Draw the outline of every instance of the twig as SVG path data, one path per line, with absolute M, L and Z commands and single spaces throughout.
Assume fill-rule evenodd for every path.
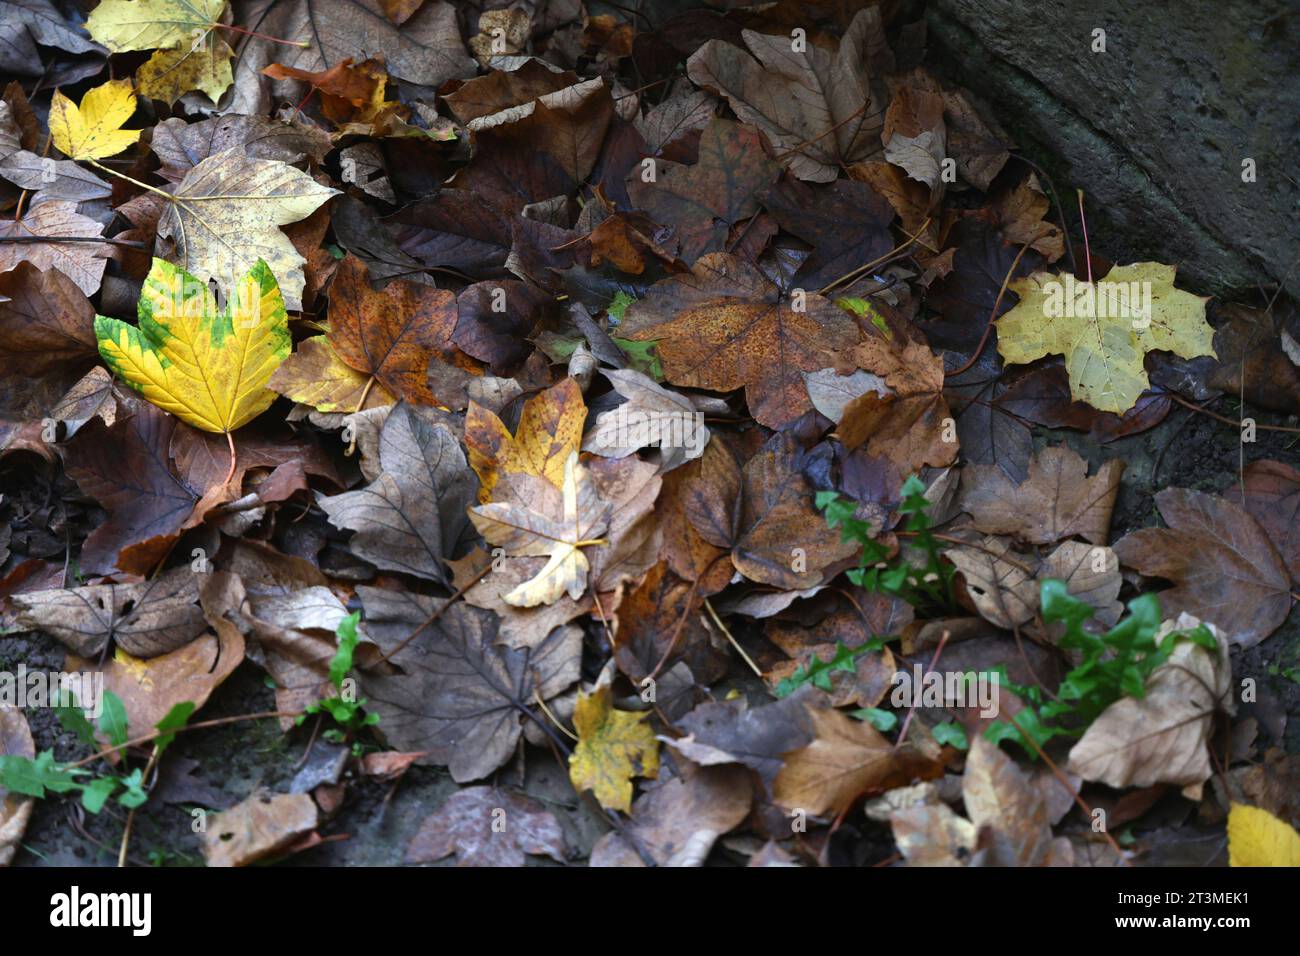
M 878 265 L 882 264 L 909 247 L 912 243 L 918 241 L 918 237 L 925 231 L 931 221 L 932 217 L 927 217 L 914 234 L 906 234 L 907 238 L 905 242 L 901 243 L 889 252 L 867 263 L 832 281 L 817 291 L 817 295 L 824 295 L 831 289 L 845 282 L 854 280 L 860 275 Z
M 377 664 L 389 662 L 393 656 L 402 650 L 420 633 L 427 627 L 438 620 L 442 613 L 469 589 L 479 582 L 493 568 L 490 562 L 475 577 L 460 588 L 440 606 L 434 611 L 404 639 L 394 648 L 386 653 L 378 659 Z
M 993 328 L 1004 295 L 1008 287 L 1010 280 L 1032 240 L 1028 240 L 1021 247 L 1004 278 L 991 311 L 982 336 L 975 350 L 967 361 L 957 369 L 945 373 L 945 378 L 957 376 L 972 367 L 981 355 Z
M 204 721 L 169 730 L 156 730 L 148 734 L 102 750 L 86 758 L 66 765 L 65 769 L 76 769 L 87 765 L 110 754 L 153 741 L 162 736 L 178 734 L 200 729 L 205 729 L 259 719 L 298 717 L 302 713 L 298 711 L 266 711 Z
M 1169 397 L 1179 404 L 1223 423 L 1234 426 L 1239 430 L 1243 427 L 1243 422 L 1232 419 L 1210 411 L 1203 406 L 1196 405 L 1173 393 L 1169 393 Z M 1276 431 L 1285 433 L 1300 434 L 1300 428 L 1256 423 L 1255 427 L 1260 430 Z
M 715 624 L 753 672 L 761 679 L 764 674 L 739 644 L 723 623 L 713 608 L 709 599 L 705 598 L 703 603 L 705 608 Z

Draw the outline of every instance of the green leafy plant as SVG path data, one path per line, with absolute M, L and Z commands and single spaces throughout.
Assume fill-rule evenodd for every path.
M 1057 642 L 1059 648 L 1081 652 L 1082 660 L 1068 672 L 1052 698 L 1041 687 L 1017 684 L 1009 680 L 1004 666 L 995 669 L 1000 683 L 1021 698 L 1026 706 L 1015 714 L 1015 721 L 998 720 L 984 734 L 991 742 L 1015 741 L 1033 758 L 1038 750 L 1026 740 L 1026 735 L 1040 747 L 1056 737 L 1078 737 L 1109 705 L 1124 696 L 1142 699 L 1149 676 L 1167 660 L 1178 642 L 1185 640 L 1217 652 L 1217 640 L 1203 624 L 1189 631 L 1172 631 L 1157 642 L 1155 636 L 1162 622 L 1159 601 L 1155 594 L 1144 594 L 1129 602 L 1127 615 L 1103 634 L 1090 633 L 1083 626 L 1095 614 L 1092 606 L 1070 595 L 1063 581 L 1043 580 L 1040 593 L 1043 620 L 1047 625 L 1062 624 L 1065 632 Z
M 858 566 L 847 573 L 850 580 L 863 588 L 901 598 L 925 616 L 943 615 L 957 608 L 952 589 L 956 568 L 943 558 L 931 528 L 924 483 L 913 474 L 902 485 L 903 498 L 898 510 L 903 519 L 902 534 L 912 539 L 914 549 L 901 549 L 892 558 L 888 547 L 876 539 L 871 524 L 856 517 L 857 503 L 832 491 L 819 491 L 816 496 L 816 505 L 823 513 L 829 527 L 840 529 L 842 540 L 856 542 L 862 549 Z M 913 565 L 911 558 L 918 554 L 924 562 Z
M 874 637 L 861 645 L 852 648 L 838 641 L 833 655 L 828 661 L 815 657 L 806 665 L 800 665 L 791 676 L 781 680 L 775 689 L 775 695 L 779 698 L 787 697 L 800 687 L 809 684 L 829 693 L 833 690 L 831 679 L 834 672 L 840 671 L 854 673 L 857 666 L 857 658 L 867 652 L 880 650 L 888 642 L 897 638 Z
M 328 715 L 337 726 L 326 731 L 322 736 L 333 743 L 342 743 L 356 736 L 363 728 L 378 724 L 380 715 L 364 712 L 367 701 L 355 696 L 355 680 L 349 676 L 353 668 L 355 651 L 360 639 L 357 629 L 361 612 L 354 612 L 341 620 L 336 629 L 337 648 L 329 669 L 329 678 L 338 693 L 334 696 L 322 698 L 308 706 L 295 722 L 300 725 L 311 715 Z
M 124 759 L 119 769 L 105 761 L 105 768 L 97 771 L 81 765 L 87 761 L 65 763 L 55 760 L 53 749 L 43 751 L 34 758 L 17 755 L 0 756 L 0 786 L 11 792 L 43 799 L 49 794 L 79 793 L 82 806 L 91 814 L 98 814 L 115 793 L 118 804 L 131 810 L 147 802 L 146 774 L 188 721 L 195 708 L 193 702 L 183 702 L 174 706 L 154 727 L 161 733 L 153 740 L 154 748 L 147 768 L 128 768 Z M 115 693 L 104 691 L 97 732 L 108 741 L 109 747 L 101 756 L 124 751 L 128 742 L 128 725 L 124 703 Z M 83 744 L 93 749 L 100 747 L 95 728 L 71 696 L 60 700 L 55 709 L 60 724 Z

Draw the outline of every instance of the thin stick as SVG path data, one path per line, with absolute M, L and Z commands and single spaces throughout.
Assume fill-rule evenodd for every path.
M 107 244 L 128 248 L 145 249 L 148 244 L 138 241 L 99 237 L 65 236 L 49 236 L 32 234 L 25 236 L 0 237 L 0 243 L 32 244 L 41 243 L 73 243 L 77 242 Z
M 273 42 L 297 47 L 303 49 L 310 49 L 312 43 L 307 40 L 286 40 L 237 26 L 217 23 L 212 23 L 208 29 L 221 29 L 248 36 Z
M 908 713 L 900 730 L 899 736 L 891 748 L 896 751 L 903 743 L 916 710 L 916 705 L 913 701 L 909 706 Z M 929 671 L 933 671 L 951 634 L 948 629 L 943 629 L 939 643 L 927 669 Z
M 534 688 L 534 697 L 535 701 L 548 719 L 563 733 L 575 742 L 579 742 L 579 737 L 567 729 L 545 703 L 537 689 L 538 688 Z
M 705 598 L 703 603 L 705 608 L 715 624 L 753 672 L 761 679 L 764 674 L 739 644 L 723 623 L 713 608 L 709 599 Z
M 1231 425 L 1239 429 L 1243 426 L 1243 422 L 1226 417 L 1213 412 L 1202 406 L 1196 405 L 1173 393 L 1169 393 L 1169 397 L 1179 404 L 1192 410 L 1206 415 L 1225 424 Z M 1300 428 L 1262 424 L 1255 424 L 1256 429 L 1287 433 L 1300 434 Z
M 143 736 L 129 740 L 122 744 L 109 747 L 86 758 L 66 765 L 65 769 L 75 769 L 83 767 L 110 754 L 149 742 L 167 734 L 178 734 L 200 729 L 205 729 L 259 719 L 290 717 L 298 717 L 302 713 L 298 711 L 268 711 L 204 721 L 165 731 L 157 730 Z
M 945 374 L 945 378 L 954 377 L 964 372 L 974 365 L 984 349 L 994 325 L 1001 303 L 1009 284 L 1010 280 L 1032 240 L 1028 240 L 1022 245 L 1004 278 L 993 306 L 983 334 L 974 352 L 969 359 L 958 368 Z
M 932 217 L 927 217 L 914 234 L 906 234 L 907 240 L 897 246 L 889 252 L 871 261 L 832 281 L 817 291 L 817 295 L 824 295 L 831 289 L 840 284 L 854 279 L 864 272 L 890 259 L 907 248 L 914 242 L 918 241 L 918 237 L 925 231 L 931 221 Z
M 493 568 L 490 562 L 470 581 L 460 588 L 443 604 L 431 614 L 391 651 L 387 652 L 377 660 L 377 664 L 389 662 L 393 656 L 402 650 L 420 633 L 427 627 L 438 620 L 442 613 L 469 589 L 479 582 Z

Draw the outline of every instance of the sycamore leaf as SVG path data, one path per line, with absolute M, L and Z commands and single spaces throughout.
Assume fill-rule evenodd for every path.
M 479 500 L 484 503 L 493 500 L 493 491 L 500 477 L 507 472 L 519 472 L 544 478 L 557 488 L 563 483 L 566 464 L 570 455 L 579 449 L 587 411 L 579 384 L 570 376 L 525 403 L 515 435 L 511 434 L 495 413 L 471 401 L 466 415 L 465 434 L 469 463 L 481 480 Z
M 297 349 L 272 376 L 269 386 L 286 397 L 325 412 L 355 413 L 364 396 L 363 410 L 396 403 L 396 398 L 372 377 L 354 369 L 341 359 L 326 335 L 317 335 L 301 341 Z
M 218 20 L 225 6 L 225 0 L 103 0 L 87 19 L 86 28 L 93 38 L 115 53 L 121 52 L 175 47 L 183 42 L 187 46 L 206 33 Z
M 267 264 L 259 261 L 239 282 L 226 310 L 220 312 L 209 288 L 193 276 L 163 260 L 155 259 L 141 293 L 138 328 L 108 316 L 96 316 L 95 329 L 101 354 L 111 370 L 150 401 L 202 430 L 229 434 L 264 411 L 277 396 L 265 386 L 275 370 L 289 353 L 291 343 L 285 307 L 276 280 Z
M 224 38 L 212 34 L 197 44 L 185 43 L 175 49 L 159 49 L 138 69 L 136 76 L 141 94 L 170 104 L 186 93 L 194 90 L 203 91 L 215 104 L 234 81 L 231 65 L 234 52 Z
M 299 309 L 305 281 L 303 270 L 304 259 L 279 227 L 305 219 L 338 190 L 319 184 L 306 174 L 280 161 L 253 158 L 238 146 L 215 153 L 194 166 L 174 190 L 172 199 L 158 220 L 158 236 L 174 240 L 174 254 L 168 257 L 202 281 L 215 277 L 228 291 L 236 276 L 249 272 L 260 258 L 277 278 L 288 309 Z
M 1229 865 L 1233 867 L 1300 867 L 1300 834 L 1290 825 L 1260 808 L 1234 803 L 1230 810 L 1227 827 L 1229 856 Z
M 1013 280 L 1008 287 L 1020 297 L 1020 303 L 996 321 L 999 352 L 1008 363 L 1026 364 L 1049 354 L 1064 354 L 1072 397 L 1098 409 L 1121 414 L 1132 408 L 1150 383 L 1143 363 L 1147 352 L 1164 349 L 1186 359 L 1216 354 L 1212 346 L 1213 329 L 1205 322 L 1205 298 L 1174 288 L 1176 268 L 1151 261 L 1115 267 L 1098 283 L 1077 282 L 1073 277 L 1037 272 L 1027 278 Z
M 653 727 L 643 723 L 648 714 L 619 711 L 612 707 L 610 686 L 602 686 L 589 695 L 579 695 L 573 719 L 579 740 L 570 758 L 570 779 L 577 790 L 591 789 L 605 809 L 630 812 L 633 789 L 631 781 L 634 776 L 657 777 L 659 763 L 658 744 Z
M 136 110 L 136 97 L 129 79 L 111 81 L 88 91 L 78 106 L 56 89 L 51 102 L 49 120 L 50 132 L 55 146 L 72 160 L 94 160 L 118 154 L 137 141 L 141 131 L 120 129 Z
M 558 489 L 535 474 L 510 473 L 501 483 L 499 500 L 470 509 L 470 516 L 475 526 L 488 542 L 505 548 L 509 556 L 546 556 L 550 559 L 536 575 L 502 596 L 506 603 L 521 608 L 553 603 L 565 592 L 575 601 L 585 593 L 590 564 L 582 548 L 605 543 L 600 537 L 607 528 L 608 503 L 602 501 L 586 469 L 579 464 L 576 450 L 566 460 L 562 487 Z

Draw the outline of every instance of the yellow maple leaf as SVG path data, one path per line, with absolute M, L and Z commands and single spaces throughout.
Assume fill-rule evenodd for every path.
M 1064 354 L 1072 397 L 1100 410 L 1122 414 L 1134 405 L 1149 383 L 1143 364 L 1147 351 L 1166 350 L 1187 359 L 1215 354 L 1212 346 L 1213 330 L 1205 321 L 1205 298 L 1174 288 L 1175 267 L 1153 262 L 1142 262 L 1113 268 L 1103 279 L 1093 283 L 1077 281 L 1073 276 L 1038 273 L 1014 281 L 1007 287 L 1021 298 L 1018 304 L 996 321 L 999 352 L 1008 363 L 1025 364 L 1050 354 Z
M 137 71 L 136 76 L 141 94 L 170 104 L 186 93 L 194 90 L 201 91 L 215 104 L 233 82 L 232 61 L 233 50 L 223 38 L 209 35 L 204 41 L 193 46 L 184 44 L 174 49 L 158 49 Z
M 1300 834 L 1291 826 L 1263 809 L 1235 803 L 1231 806 L 1227 825 L 1230 867 L 1300 867 Z
M 86 22 L 86 30 L 113 53 L 174 47 L 183 44 L 187 47 L 197 46 L 217 23 L 227 0 L 104 0 L 91 13 Z
M 53 95 L 49 115 L 49 126 L 54 145 L 72 160 L 94 160 L 118 154 L 137 141 L 141 131 L 120 129 L 136 109 L 136 97 L 129 79 L 111 81 L 88 91 L 78 106 L 56 89 Z
M 154 259 L 139 300 L 139 327 L 101 315 L 94 320 L 101 355 L 112 372 L 154 404 L 205 431 L 228 434 L 262 413 L 277 396 L 265 385 L 289 353 L 291 342 L 284 302 L 270 268 L 262 261 L 240 279 L 226 308 L 221 311 L 206 284 L 162 259 Z
M 576 789 L 591 789 L 603 808 L 628 812 L 631 805 L 633 776 L 657 777 L 659 765 L 658 743 L 653 728 L 643 722 L 649 714 L 620 711 L 613 708 L 611 689 L 607 685 L 597 687 L 591 695 L 579 695 L 574 714 L 574 726 L 578 733 L 579 741 L 570 757 L 570 779 Z
M 293 355 L 274 374 L 269 384 L 272 389 L 296 402 L 309 405 L 323 412 L 356 412 L 364 394 L 364 409 L 393 404 L 398 400 L 372 377 L 351 368 L 340 358 L 326 334 L 302 339 Z
M 579 449 L 587 411 L 580 387 L 570 376 L 524 403 L 516 433 L 512 436 L 502 421 L 490 410 L 470 401 L 466 416 L 465 435 L 469 463 L 481 480 L 479 500 L 484 503 L 493 500 L 493 491 L 501 475 L 512 471 L 543 477 L 557 488 L 563 484 L 567 458 Z

